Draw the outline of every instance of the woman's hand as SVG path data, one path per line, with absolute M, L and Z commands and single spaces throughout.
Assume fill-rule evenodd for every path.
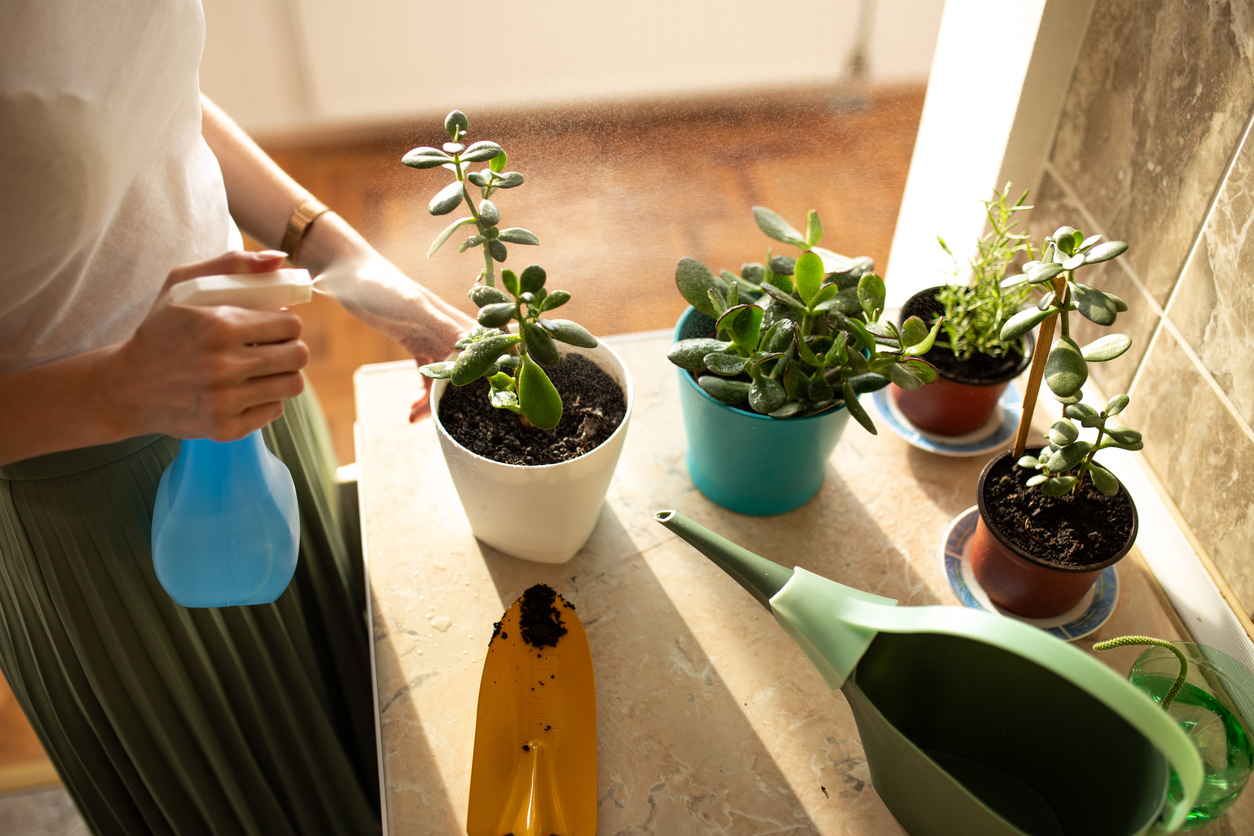
M 142 432 L 158 432 L 180 438 L 209 438 L 218 442 L 238 439 L 278 418 L 283 412 L 282 400 L 298 395 L 305 387 L 300 371 L 310 358 L 307 346 L 299 340 L 302 324 L 298 316 L 290 311 L 255 311 L 231 306 L 193 307 L 170 303 L 168 290 L 173 284 L 206 275 L 273 271 L 282 267 L 284 253 L 270 251 L 258 253 L 234 252 L 206 261 L 173 269 L 152 309 L 132 338 L 117 348 L 111 366 L 114 372 L 110 395 L 117 408 L 142 417 Z
M 474 320 L 410 279 L 391 263 L 372 251 L 334 262 L 315 279 L 315 290 L 331 295 L 347 310 L 371 327 L 399 343 L 415 360 L 419 366 L 445 359 L 455 350 L 455 343 L 475 325 Z M 421 378 L 424 387 L 411 407 L 410 422 L 417 421 L 430 411 L 430 385 L 426 378 Z

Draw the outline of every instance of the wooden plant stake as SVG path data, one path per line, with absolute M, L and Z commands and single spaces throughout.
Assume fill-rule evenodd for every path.
M 1013 449 L 1013 456 L 1016 460 L 1024 454 L 1037 399 L 1054 333 L 1059 314 L 1055 314 L 1042 321 L 1038 332 L 1035 352 L 1029 374 L 1029 378 L 1023 401 L 1021 417 Z M 1067 284 L 1064 274 L 1060 274 L 1052 279 L 1055 295 L 1062 304 L 1066 303 Z

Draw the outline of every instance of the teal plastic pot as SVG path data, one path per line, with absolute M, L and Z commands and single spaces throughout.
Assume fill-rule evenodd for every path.
M 691 373 L 678 368 L 681 405 L 688 444 L 687 465 L 694 484 L 711 501 L 730 510 L 751 516 L 769 516 L 789 512 L 806 503 L 818 492 L 825 477 L 827 462 L 850 417 L 843 405 L 822 414 L 801 418 L 778 419 L 722 404 L 703 391 Z M 713 336 L 715 321 L 689 306 L 675 328 L 675 340 Z

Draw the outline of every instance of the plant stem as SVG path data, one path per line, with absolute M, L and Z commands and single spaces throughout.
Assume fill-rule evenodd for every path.
M 462 184 L 463 197 L 474 221 L 479 234 L 483 236 L 486 230 L 478 210 L 473 201 L 467 185 L 467 178 L 462 166 L 460 154 L 454 154 L 454 169 L 457 180 Z M 494 267 L 495 263 L 489 251 L 486 239 L 482 246 L 485 263 L 484 276 L 486 286 L 495 287 L 495 274 Z
M 1093 644 L 1093 650 L 1099 652 L 1108 650 L 1118 647 L 1135 645 L 1164 647 L 1172 652 L 1178 659 L 1180 666 L 1180 671 L 1161 703 L 1162 709 L 1167 710 L 1182 688 L 1185 683 L 1188 671 L 1188 662 L 1182 650 L 1171 642 L 1157 638 L 1142 636 L 1125 636 Z

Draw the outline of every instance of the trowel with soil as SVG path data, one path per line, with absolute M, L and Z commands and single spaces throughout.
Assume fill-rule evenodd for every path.
M 507 611 L 495 627 L 483 669 L 478 702 L 467 823 L 468 836 L 594 836 L 597 829 L 597 742 L 595 681 L 587 635 L 572 605 L 548 586 L 538 583 L 527 590 Z

